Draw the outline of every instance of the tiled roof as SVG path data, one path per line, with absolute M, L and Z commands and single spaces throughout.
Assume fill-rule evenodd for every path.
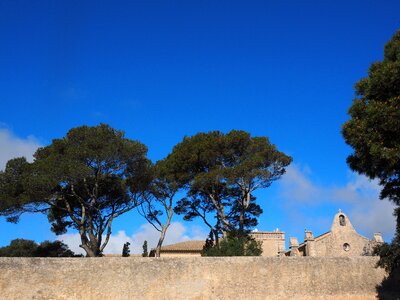
M 202 251 L 205 241 L 203 240 L 190 240 L 192 241 L 187 241 L 173 244 L 164 246 L 161 247 L 161 252 L 178 251 L 195 251 L 197 252 Z

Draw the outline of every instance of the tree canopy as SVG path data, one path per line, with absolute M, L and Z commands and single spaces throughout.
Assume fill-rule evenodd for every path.
M 5 171 L 0 173 L 0 214 L 7 216 L 10 221 L 17 221 L 20 214 L 24 212 L 45 212 L 52 225 L 52 230 L 57 234 L 64 233 L 69 227 L 78 230 L 81 240 L 81 246 L 86 252 L 88 256 L 99 256 L 106 246 L 110 237 L 112 223 L 115 218 L 139 205 L 143 188 L 147 185 L 149 161 L 146 157 L 147 149 L 142 143 L 125 138 L 123 132 L 114 129 L 104 124 L 95 127 L 83 126 L 71 129 L 64 138 L 54 139 L 50 145 L 37 150 L 34 156 L 34 160 L 31 164 L 23 158 L 12 159 L 7 163 Z
M 8 161 L 5 170 L 0 173 L 0 215 L 6 216 L 9 221 L 17 222 L 20 215 L 25 212 L 41 212 L 46 214 L 55 234 L 63 234 L 71 227 L 79 232 L 82 247 L 88 256 L 100 256 L 109 241 L 113 219 L 137 207 L 139 212 L 161 233 L 157 248 L 159 252 L 174 212 L 183 215 L 185 220 L 200 217 L 210 229 L 211 233 L 218 246 L 219 236 L 240 239 L 239 245 L 249 244 L 247 240 L 250 229 L 256 226 L 262 210 L 254 194 L 257 189 L 266 188 L 283 175 L 287 166 L 291 163 L 291 157 L 281 152 L 265 137 L 252 137 L 248 132 L 233 130 L 227 134 L 217 131 L 197 134 L 191 137 L 185 137 L 166 158 L 153 164 L 146 158 L 147 148 L 139 142 L 125 138 L 124 133 L 104 124 L 92 127 L 84 126 L 71 129 L 62 139 L 54 139 L 50 145 L 36 150 L 32 164 L 24 158 L 16 158 Z M 182 190 L 186 190 L 186 197 L 176 202 L 174 197 Z
M 261 214 L 262 210 L 256 202 L 253 192 L 260 188 L 266 188 L 283 175 L 286 167 L 290 164 L 291 158 L 277 149 L 275 145 L 271 144 L 267 137 L 252 137 L 248 132 L 234 130 L 226 134 L 216 131 L 205 133 L 199 133 L 191 137 L 185 137 L 182 142 L 176 145 L 171 153 L 166 159 L 178 175 L 179 179 L 187 189 L 187 197 L 179 202 L 175 210 L 178 214 L 184 214 L 185 220 L 190 220 L 196 217 L 201 217 L 214 234 L 217 241 L 219 232 L 225 239 L 228 233 L 236 232 L 240 238 L 245 236 L 248 229 L 257 224 L 256 218 Z M 210 212 L 215 213 L 215 221 L 206 219 Z
M 385 267 L 389 272 L 400 266 L 400 165 L 400 32 L 399 30 L 385 46 L 383 60 L 373 63 L 369 69 L 368 76 L 360 80 L 355 86 L 357 96 L 349 110 L 350 119 L 343 126 L 342 132 L 346 142 L 355 150 L 347 159 L 350 168 L 373 179 L 378 179 L 382 188 L 380 198 L 392 200 L 397 206 L 394 213 L 397 217 L 397 227 L 395 237 L 390 245 L 386 243 L 375 250 L 381 257 L 379 265 Z
M 378 178 L 382 187 L 381 198 L 388 198 L 400 205 L 400 80 L 400 30 L 393 37 L 385 46 L 383 61 L 374 62 L 369 68 L 368 77 L 361 79 L 355 86 L 357 96 L 349 110 L 350 119 L 343 126 L 342 132 L 346 142 L 355 150 L 346 160 L 352 169 L 373 179 Z

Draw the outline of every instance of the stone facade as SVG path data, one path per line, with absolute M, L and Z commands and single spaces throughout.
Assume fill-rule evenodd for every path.
M 357 233 L 346 214 L 340 210 L 334 217 L 330 231 L 314 238 L 312 232 L 307 230 L 305 232 L 304 242 L 297 246 L 297 250 L 291 248 L 287 254 L 290 256 L 355 256 L 370 255 L 374 246 L 380 243 L 383 243 L 382 235 L 376 232 L 371 240 Z
M 276 230 L 272 232 L 268 232 L 262 231 L 252 232 L 251 235 L 256 241 L 258 241 L 262 242 L 262 256 L 279 256 L 285 253 L 285 233 L 280 231 L 277 228 Z

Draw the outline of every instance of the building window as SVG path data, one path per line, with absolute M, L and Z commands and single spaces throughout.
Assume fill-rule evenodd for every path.
M 344 243 L 343 246 L 343 250 L 347 252 L 350 250 L 350 245 L 348 243 Z
M 344 215 L 340 215 L 339 218 L 339 222 L 341 226 L 345 226 L 346 225 L 346 221 Z

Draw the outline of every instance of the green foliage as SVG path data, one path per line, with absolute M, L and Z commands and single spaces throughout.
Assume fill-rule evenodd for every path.
M 9 213 L 21 211 L 22 207 L 27 200 L 24 194 L 23 177 L 26 172 L 29 164 L 24 157 L 9 160 L 4 171 L 0 171 L 0 214 L 7 215 L 10 222 L 18 222 L 18 214 L 12 215 Z
M 378 178 L 382 187 L 381 198 L 387 198 L 400 205 L 400 98 L 400 30 L 393 37 L 385 46 L 384 57 L 383 61 L 374 63 L 370 66 L 368 77 L 361 79 L 356 85 L 356 92 L 358 97 L 354 100 L 349 112 L 351 119 L 344 124 L 342 132 L 347 143 L 355 150 L 347 159 L 349 166 L 354 170 L 371 178 Z
M 145 240 L 142 247 L 143 250 L 142 257 L 148 257 L 149 255 L 148 251 L 148 247 L 147 240 Z
M 5 247 L 0 248 L 0 256 L 7 257 L 33 257 L 35 256 L 35 252 L 38 246 L 35 242 L 31 240 L 20 239 L 16 239 L 11 241 L 10 245 Z
M 270 143 L 268 137 L 253 137 L 247 132 L 234 130 L 226 134 L 216 131 L 205 133 L 199 133 L 191 137 L 185 137 L 181 143 L 177 144 L 166 160 L 175 170 L 179 179 L 188 190 L 187 197 L 178 202 L 174 212 L 183 215 L 185 220 L 191 220 L 199 216 L 213 232 L 220 232 L 224 233 L 236 230 L 242 237 L 246 236 L 246 231 L 257 224 L 257 218 L 262 211 L 252 193 L 259 188 L 267 188 L 284 174 L 285 168 L 291 163 L 291 158 L 283 153 L 277 150 L 276 146 Z M 215 213 L 215 222 L 205 219 L 211 213 Z
M 206 247 L 203 249 L 202 256 L 260 256 L 262 253 L 262 248 L 261 243 L 254 240 L 255 239 L 247 238 L 228 237 L 227 239 L 222 240 L 219 244 L 212 247 Z
M 391 272 L 398 268 L 400 263 L 400 185 L 400 32 L 399 30 L 385 46 L 383 60 L 374 63 L 369 67 L 368 77 L 362 79 L 355 85 L 357 97 L 349 110 L 351 118 L 343 126 L 342 132 L 346 142 L 355 150 L 346 160 L 352 169 L 373 179 L 378 179 L 382 188 L 380 198 L 392 200 L 397 206 L 395 213 L 397 217 L 397 226 L 396 235 L 391 244 L 383 244 L 375 249 L 375 254 L 379 254 L 381 258 L 378 264 Z
M 387 272 L 391 273 L 396 271 L 400 271 L 400 208 L 395 208 L 395 215 L 397 218 L 396 231 L 395 236 L 391 243 L 385 243 L 374 248 L 374 255 L 379 255 L 380 259 L 377 266 L 383 267 Z
M 35 256 L 40 257 L 73 257 L 80 256 L 82 255 L 77 255 L 72 251 L 68 248 L 68 246 L 60 241 L 45 241 L 40 244 L 36 250 L 35 255 Z
M 233 229 L 230 230 L 230 233 L 235 235 L 239 237 L 241 236 L 246 237 L 250 233 L 251 229 L 257 226 L 258 222 L 257 218 L 261 215 L 263 211 L 260 206 L 256 202 L 256 197 L 251 195 L 250 200 L 246 208 L 242 211 L 242 206 L 239 201 L 235 201 L 232 206 L 231 211 L 229 218 L 230 222 L 233 226 Z
M 214 239 L 214 235 L 212 230 L 211 229 L 208 238 L 206 240 L 202 250 L 202 256 L 207 256 L 203 254 L 210 252 L 209 251 L 214 247 L 215 244 Z
M 378 262 L 378 266 L 382 267 L 389 273 L 399 268 L 400 268 L 400 245 L 398 242 L 392 243 L 394 242 L 390 243 L 391 244 L 386 243 L 377 246 L 374 251 L 374 255 L 378 255 L 380 256 L 380 260 Z
M 128 242 L 124 243 L 122 253 L 122 257 L 129 257 L 130 255 L 130 247 L 129 249 L 130 244 L 131 243 Z
M 10 245 L 5 247 L 0 248 L 0 256 L 7 257 L 71 257 L 80 256 L 73 253 L 65 244 L 60 241 L 45 241 L 38 245 L 34 241 L 30 240 L 20 239 L 16 239 L 11 241 Z
M 62 234 L 69 228 L 77 229 L 80 234 L 82 245 L 88 256 L 99 256 L 108 242 L 112 223 L 115 218 L 137 206 L 143 190 L 147 185 L 149 175 L 148 170 L 150 163 L 146 157 L 147 149 L 143 144 L 124 138 L 124 132 L 116 130 L 104 124 L 92 127 L 84 126 L 71 129 L 63 139 L 54 139 L 51 145 L 38 149 L 34 155 L 34 163 L 29 163 L 23 158 L 14 159 L 9 161 L 4 172 L 0 173 L 0 214 L 8 217 L 10 221 L 16 221 L 22 212 L 45 212 L 52 225 L 52 230 L 57 234 Z M 106 237 L 103 241 L 103 233 Z

